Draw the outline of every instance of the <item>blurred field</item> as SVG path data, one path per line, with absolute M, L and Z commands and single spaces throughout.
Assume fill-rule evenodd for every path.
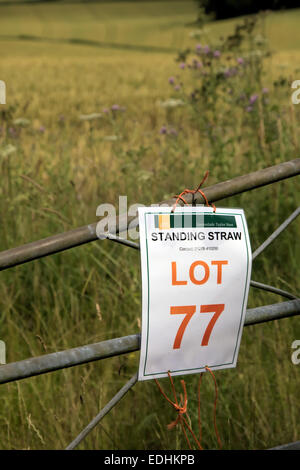
M 7 104 L 0 118 L 0 250 L 6 249 L 96 221 L 96 207 L 103 202 L 118 204 L 119 195 L 128 195 L 128 205 L 137 202 L 146 204 L 161 200 L 186 187 L 195 188 L 206 170 L 210 170 L 209 184 L 287 160 L 299 157 L 299 109 L 290 105 L 290 81 L 299 78 L 300 10 L 269 14 L 263 26 L 273 55 L 268 59 L 264 85 L 270 89 L 270 98 L 279 103 L 268 147 L 261 145 L 261 121 L 247 126 L 241 119 L 223 140 L 223 147 L 217 151 L 199 134 L 183 108 L 170 109 L 159 106 L 159 102 L 178 96 L 170 88 L 168 77 L 179 74 L 176 51 L 195 46 L 195 2 L 125 2 L 74 4 L 0 5 L 0 78 L 7 84 Z M 138 332 L 140 316 L 140 277 L 138 253 L 104 240 L 0 273 L 0 338 L 7 343 L 7 362 Z M 246 328 L 243 335 L 237 370 L 217 371 L 220 398 L 217 413 L 219 430 L 225 449 L 260 449 L 299 439 L 298 367 L 291 363 L 291 343 L 300 336 L 299 320 L 294 318 Z M 134 372 L 138 363 L 138 353 L 14 383 L 0 387 L 0 449 L 63 449 Z M 167 431 L 166 425 L 175 418 L 152 382 L 138 384 L 79 448 L 84 449 L 184 449 L 186 444 L 179 430 Z M 253 250 L 299 205 L 299 182 L 290 180 L 224 201 L 224 206 L 245 207 Z M 299 294 L 299 223 L 295 222 L 254 264 L 252 278 Z M 205 376 L 203 382 L 203 444 L 206 449 L 216 447 L 212 418 L 214 391 L 212 382 Z M 236 20 L 208 24 L 201 42 L 210 44 L 231 31 Z M 283 299 L 252 289 L 249 298 L 249 307 L 273 303 Z M 191 415 L 196 417 L 196 377 L 187 377 Z M 179 130 L 175 139 L 160 135 L 160 128 L 167 123 Z M 102 113 L 100 120 L 80 121 L 80 114 Z M 289 81 L 286 86 L 275 88 L 272 83 L 283 75 Z M 124 110 L 115 114 L 104 112 L 116 103 Z M 231 144 L 232 135 L 241 137 Z

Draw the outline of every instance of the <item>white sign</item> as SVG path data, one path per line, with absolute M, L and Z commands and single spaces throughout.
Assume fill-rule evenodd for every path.
M 170 207 L 143 207 L 138 209 L 139 215 L 142 281 L 142 335 L 139 372 L 139 380 L 167 377 L 168 370 L 173 376 L 203 372 L 207 366 L 213 369 L 224 369 L 236 366 L 247 303 L 251 271 L 251 250 L 246 220 L 242 209 L 217 208 L 216 213 L 209 207 L 177 207 L 173 214 Z

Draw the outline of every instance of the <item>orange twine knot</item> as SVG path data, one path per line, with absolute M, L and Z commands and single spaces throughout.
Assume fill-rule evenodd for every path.
M 197 188 L 198 189 L 192 190 L 186 189 L 178 195 L 173 196 L 177 198 L 175 202 L 171 211 L 173 213 L 180 199 L 184 204 L 188 204 L 186 200 L 182 197 L 186 194 L 190 194 L 189 193 L 193 195 L 193 202 L 194 200 L 194 196 L 198 191 L 202 196 L 205 201 L 207 207 L 212 207 L 214 212 L 216 212 L 216 207 L 213 203 L 209 203 L 209 202 L 206 196 L 203 191 L 200 190 L 200 188 L 203 184 L 207 178 L 209 174 L 209 170 L 208 172 L 207 170 L 202 180 Z
M 176 392 L 173 380 L 169 371 L 168 372 L 168 376 L 170 380 L 171 385 L 174 397 L 174 402 L 169 398 L 167 396 L 160 385 L 157 379 L 154 379 L 160 391 L 167 401 L 175 408 L 178 413 L 176 420 L 167 425 L 167 428 L 170 429 L 174 428 L 178 423 L 180 423 L 187 442 L 190 449 L 192 449 L 191 445 L 189 440 L 184 426 L 186 426 L 200 450 L 203 450 L 201 445 L 190 426 L 187 420 L 185 419 L 184 415 L 185 413 L 188 417 L 187 412 L 187 404 L 188 402 L 187 397 L 187 393 L 185 384 L 184 380 L 181 380 L 181 384 L 183 389 L 184 399 L 181 395 L 181 401 L 184 404 L 179 404 L 177 398 Z
M 168 371 L 168 377 L 169 377 L 174 397 L 174 402 L 166 395 L 156 378 L 155 381 L 160 391 L 165 398 L 175 409 L 178 413 L 176 420 L 167 425 L 167 428 L 170 429 L 174 428 L 179 422 L 189 447 L 192 451 L 192 448 L 190 442 L 186 432 L 185 427 L 189 430 L 199 450 L 204 450 L 201 444 L 202 436 L 202 432 L 200 412 L 200 390 L 202 379 L 203 373 L 200 373 L 198 385 L 198 418 L 199 434 L 199 438 L 197 438 L 192 429 L 189 423 L 190 419 L 187 412 L 187 402 L 188 404 L 186 386 L 184 380 L 181 380 L 181 384 L 183 389 L 183 396 L 181 395 L 181 404 L 178 403 L 176 392 L 173 380 L 171 376 L 170 371 Z M 204 368 L 209 372 L 212 377 L 214 381 L 215 390 L 214 413 L 213 420 L 214 418 L 214 426 L 219 448 L 221 449 L 222 445 L 217 426 L 216 419 L 216 411 L 218 395 L 218 389 L 216 379 L 212 370 L 207 366 Z M 188 418 L 188 422 L 187 420 L 184 415 Z
M 181 418 L 181 416 L 187 413 L 187 395 L 186 388 L 184 380 L 181 380 L 182 387 L 184 392 L 184 401 L 181 394 L 181 403 L 183 400 L 183 405 L 179 405 L 177 402 L 176 393 L 175 391 L 175 402 L 171 402 L 174 407 L 178 413 L 178 415 L 175 421 L 171 422 L 167 427 L 169 428 L 167 429 L 171 429 L 177 425 Z M 170 375 L 169 376 L 172 384 L 173 386 L 173 383 Z

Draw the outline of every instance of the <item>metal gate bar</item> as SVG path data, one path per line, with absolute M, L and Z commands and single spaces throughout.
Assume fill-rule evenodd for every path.
M 2 270 L 46 256 L 66 250 L 93 241 L 99 240 L 96 233 L 97 222 L 64 233 L 53 236 L 15 248 L 4 251 L 0 254 L 0 270 Z M 217 201 L 237 194 L 273 183 L 300 174 L 300 158 L 286 162 L 245 175 L 205 188 L 205 192 L 207 199 L 211 202 Z M 139 225 L 136 217 L 128 217 L 126 213 L 117 218 L 116 233 L 120 233 L 128 228 L 130 222 L 132 227 Z M 157 204 L 160 205 L 172 206 L 175 201 L 175 197 Z M 205 202 L 200 193 L 196 193 L 195 198 L 195 203 L 200 204 Z M 187 193 L 186 198 L 187 203 L 191 203 L 192 199 L 192 195 Z
M 140 350 L 140 334 L 114 339 L 28 359 L 0 366 L 0 384 L 22 379 L 81 364 L 135 351 Z M 96 223 L 73 230 L 0 253 L 0 270 L 11 267 L 93 241 L 98 240 L 96 232 Z M 295 159 L 278 165 L 211 186 L 205 189 L 208 200 L 212 202 L 300 174 L 300 159 Z M 288 317 L 300 314 L 300 300 L 293 295 L 283 290 L 254 281 L 249 282 L 252 287 L 263 289 L 294 300 L 246 310 L 245 326 Z M 102 419 L 123 397 L 137 381 L 136 373 L 72 442 L 66 450 L 74 449 Z M 279 235 L 300 213 L 300 208 L 297 208 L 268 238 L 252 255 L 253 260 L 268 246 L 276 239 Z M 129 222 L 132 227 L 138 225 L 138 219 L 124 214 L 118 218 L 116 233 L 120 233 L 128 228 Z M 138 244 L 111 234 L 104 234 L 104 238 L 139 250 Z M 175 198 L 157 204 L 169 206 L 174 204 Z M 204 202 L 202 196 L 197 194 L 194 201 L 199 204 Z M 186 200 L 190 204 L 192 195 L 188 194 Z
M 83 346 L 59 352 L 39 356 L 0 366 L 0 384 L 23 379 L 34 376 L 86 363 L 136 351 L 140 349 L 140 334 L 133 335 L 109 340 L 98 343 Z M 246 310 L 245 326 L 298 315 L 300 314 L 300 299 L 284 302 Z
M 268 305 L 260 307 L 253 308 L 246 311 L 245 326 L 272 321 L 274 320 L 281 319 L 293 316 L 296 316 L 300 314 L 300 299 L 295 299 L 297 300 L 292 300 L 275 304 Z
M 284 297 L 291 299 L 297 299 L 297 297 L 292 294 L 281 289 L 276 288 L 272 286 L 261 283 L 252 280 L 251 279 L 250 284 L 252 287 L 260 289 L 271 292 Z
M 273 232 L 256 250 L 255 250 L 252 256 L 253 261 L 262 251 L 263 251 L 279 236 L 282 231 L 286 229 L 289 224 L 300 214 L 300 206 Z
M 132 378 L 113 398 L 97 415 L 85 428 L 68 446 L 65 450 L 72 450 L 79 445 L 82 441 L 94 428 L 111 409 L 120 401 L 130 388 L 136 383 L 137 379 L 137 373 Z M 292 309 L 288 304 L 288 306 L 280 304 L 276 304 L 274 307 L 273 305 L 260 308 L 251 309 L 247 311 L 248 314 L 246 318 L 246 325 L 258 323 L 266 320 L 261 320 L 264 316 L 269 321 L 279 318 L 278 314 L 279 312 L 282 318 L 285 313 Z M 300 314 L 300 299 L 298 302 L 298 314 Z M 276 449 L 282 449 L 280 447 Z M 300 443 L 295 443 L 298 445 Z M 286 446 L 281 446 L 284 448 Z
M 270 450 L 300 450 L 300 441 L 296 441 L 294 442 L 277 446 L 273 448 L 267 449 Z
M 96 416 L 73 441 L 69 444 L 65 450 L 73 450 L 94 428 L 104 417 L 126 394 L 135 384 L 138 378 L 137 372 L 117 393 L 102 409 Z
M 66 368 L 71 367 L 90 362 L 136 351 L 140 346 L 140 335 L 134 335 L 111 339 L 106 341 L 96 343 L 82 346 L 63 351 L 43 355 L 7 364 L 0 366 L 0 384 L 22 379 Z

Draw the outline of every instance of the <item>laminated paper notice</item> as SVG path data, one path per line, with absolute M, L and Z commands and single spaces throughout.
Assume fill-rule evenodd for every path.
M 142 285 L 142 333 L 139 372 L 139 380 L 167 377 L 168 371 L 173 375 L 181 375 L 205 371 L 206 365 L 212 369 L 224 369 L 236 366 L 246 310 L 251 271 L 251 251 L 246 219 L 242 209 L 217 208 L 216 212 L 207 207 L 187 207 L 177 207 L 172 214 L 171 208 L 161 207 L 139 207 L 139 215 Z

